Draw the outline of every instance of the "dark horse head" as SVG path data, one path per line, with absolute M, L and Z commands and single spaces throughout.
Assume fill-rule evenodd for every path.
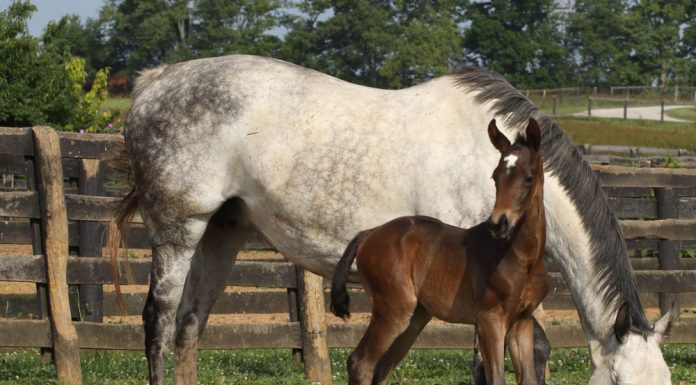
M 540 144 L 540 127 L 534 119 L 530 118 L 524 137 L 518 136 L 513 145 L 498 129 L 494 118 L 489 124 L 488 132 L 491 142 L 501 154 L 499 162 L 492 175 L 496 189 L 496 199 L 494 208 L 488 221 L 492 237 L 499 239 L 509 239 L 513 231 L 532 201 L 539 178 L 543 178 L 539 148 Z

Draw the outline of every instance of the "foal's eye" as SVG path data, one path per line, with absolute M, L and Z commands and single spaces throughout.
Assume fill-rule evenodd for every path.
M 532 176 L 527 176 L 526 179 L 526 183 L 528 184 L 532 184 L 532 183 L 534 179 L 534 177 Z

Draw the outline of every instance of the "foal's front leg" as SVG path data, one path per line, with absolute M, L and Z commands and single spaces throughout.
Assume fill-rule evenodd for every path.
M 506 331 L 506 323 L 503 317 L 495 314 L 482 314 L 479 319 L 476 325 L 478 332 L 482 358 L 488 385 L 506 385 L 504 367 L 505 339 Z
M 529 317 L 517 321 L 510 329 L 506 338 L 508 348 L 515 371 L 517 383 L 523 385 L 536 385 L 540 384 L 535 366 L 534 353 L 534 317 Z

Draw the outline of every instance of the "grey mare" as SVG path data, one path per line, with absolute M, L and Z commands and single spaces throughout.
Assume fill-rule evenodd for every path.
M 495 191 L 489 180 L 499 154 L 489 142 L 482 124 L 496 117 L 505 136 L 514 137 L 532 116 L 541 124 L 545 175 L 544 194 L 548 233 L 546 250 L 559 264 L 577 305 L 589 346 L 593 370 L 590 384 L 671 384 L 670 375 L 658 345 L 671 320 L 667 315 L 652 326 L 648 323 L 639 300 L 622 233 L 600 186 L 564 132 L 503 79 L 482 69 L 470 68 L 403 90 L 379 90 L 355 85 L 278 60 L 249 56 L 229 56 L 186 62 L 145 71 L 137 81 L 134 100 L 126 120 L 125 141 L 136 187 L 121 215 L 138 207 L 154 244 L 150 291 L 143 314 L 150 384 L 165 384 L 167 354 L 174 344 L 177 384 L 195 384 L 197 343 L 213 303 L 223 290 L 238 251 L 253 228 L 293 262 L 328 278 L 349 239 L 361 229 L 370 228 L 399 216 L 427 215 L 464 228 L 483 221 L 491 210 Z

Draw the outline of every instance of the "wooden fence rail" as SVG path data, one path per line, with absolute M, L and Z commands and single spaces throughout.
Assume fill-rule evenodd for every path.
M 21 308 L 26 315 L 32 307 L 39 320 L 0 320 L 0 346 L 53 349 L 59 380 L 69 383 L 80 383 L 78 349 L 110 349 L 143 350 L 142 326 L 99 323 L 104 316 L 117 314 L 112 293 L 104 293 L 101 286 L 112 283 L 111 265 L 101 254 L 105 238 L 105 222 L 110 220 L 121 198 L 105 195 L 106 185 L 125 182 L 129 176 L 120 171 L 112 169 L 102 160 L 118 149 L 123 139 L 117 136 L 57 133 L 47 129 L 2 128 L 0 132 L 0 173 L 14 175 L 25 184 L 26 191 L 10 190 L 0 192 L 0 217 L 8 219 L 0 221 L 0 243 L 32 245 L 32 254 L 0 256 L 0 281 L 32 282 L 37 285 L 37 296 L 17 295 L 0 296 L 11 316 Z M 678 297 L 686 304 L 696 304 L 696 298 L 685 294 L 696 292 L 696 258 L 680 258 L 680 249 L 696 249 L 696 170 L 668 169 L 636 169 L 596 165 L 595 170 L 608 196 L 611 207 L 618 216 L 629 247 L 637 258 L 631 258 L 642 299 L 653 306 L 662 306 Z M 328 347 L 354 347 L 367 325 L 356 323 L 324 324 L 328 282 L 285 262 L 238 261 L 229 282 L 232 286 L 249 286 L 275 289 L 272 293 L 246 292 L 224 293 L 213 312 L 289 313 L 290 322 L 277 324 L 237 324 L 209 325 L 199 346 L 204 349 L 265 348 L 305 349 L 306 376 L 321 382 L 330 382 L 330 372 L 326 352 Z M 467 326 L 436 323 L 427 327 L 415 347 L 436 348 L 454 348 L 471 347 L 473 329 Z M 553 347 L 586 346 L 585 337 L 578 322 L 565 325 L 546 325 Z M 545 302 L 557 307 L 570 308 L 572 303 L 567 286 L 551 262 L 551 293 Z M 135 218 L 127 239 L 129 248 L 150 248 L 150 242 L 139 218 Z M 148 284 L 151 259 L 139 258 L 130 260 L 134 284 Z M 696 342 L 696 321 L 679 321 L 672 342 Z M 145 299 L 143 294 L 126 294 L 127 314 L 139 314 Z M 370 307 L 366 295 L 356 290 L 352 303 L 355 311 L 366 311 Z M 246 249 L 273 249 L 255 234 L 246 244 Z M 80 302 L 67 309 L 68 286 L 79 291 Z M 44 137 L 52 137 L 47 145 Z

